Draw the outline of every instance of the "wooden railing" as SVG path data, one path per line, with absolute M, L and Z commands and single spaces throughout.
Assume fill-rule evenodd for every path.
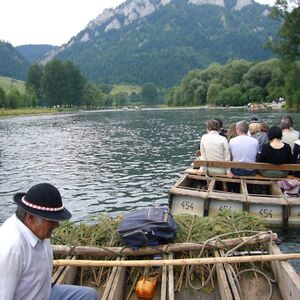
M 252 163 L 241 162 L 229 161 L 220 161 L 200 160 L 195 160 L 193 163 L 193 167 L 197 169 L 201 166 L 209 167 L 226 168 L 248 169 L 265 170 L 274 170 L 295 171 L 300 171 L 300 164 L 282 164 L 278 165 L 267 163 L 262 163 L 258 162 Z

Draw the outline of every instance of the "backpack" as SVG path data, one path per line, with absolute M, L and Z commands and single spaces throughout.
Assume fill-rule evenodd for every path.
M 178 227 L 173 218 L 168 208 L 151 207 L 151 208 L 142 209 L 129 212 L 124 215 L 124 217 L 119 226 L 118 231 L 121 237 L 122 242 L 127 246 L 136 249 L 143 246 L 153 246 L 161 244 L 165 244 L 170 242 L 174 240 Z

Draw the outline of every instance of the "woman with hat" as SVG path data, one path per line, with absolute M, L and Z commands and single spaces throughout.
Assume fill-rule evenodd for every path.
M 83 287 L 71 285 L 57 285 L 51 286 L 51 280 L 53 261 L 53 256 L 50 242 L 50 238 L 53 230 L 58 227 L 60 221 L 71 219 L 71 214 L 63 205 L 60 193 L 53 185 L 46 183 L 40 183 L 30 188 L 27 193 L 18 193 L 14 196 L 14 200 L 17 205 L 16 212 L 1 225 L 0 230 L 0 263 L 1 267 L 0 278 L 0 300 L 48 299 L 52 300 L 59 299 L 78 299 L 95 300 L 99 298 L 95 289 L 87 287 Z

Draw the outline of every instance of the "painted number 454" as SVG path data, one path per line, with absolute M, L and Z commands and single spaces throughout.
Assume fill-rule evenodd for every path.
M 194 206 L 194 203 L 192 202 L 184 201 L 181 203 L 181 207 L 185 210 L 193 210 Z
M 260 209 L 259 214 L 262 218 L 272 218 L 272 209 Z

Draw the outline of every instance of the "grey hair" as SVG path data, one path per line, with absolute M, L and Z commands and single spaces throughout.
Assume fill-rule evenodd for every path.
M 240 130 L 243 133 L 247 133 L 249 129 L 249 126 L 247 122 L 243 120 L 236 123 L 236 128 Z
M 15 213 L 18 219 L 19 219 L 23 224 L 26 217 L 27 213 L 25 210 L 18 206 Z

